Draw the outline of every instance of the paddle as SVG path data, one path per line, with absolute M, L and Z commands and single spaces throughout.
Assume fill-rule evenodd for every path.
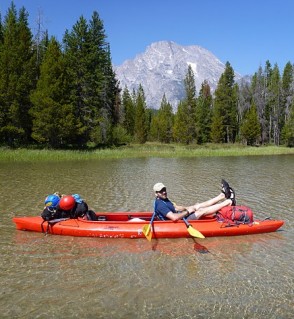
M 154 211 L 150 222 L 148 225 L 144 225 L 143 228 L 143 233 L 149 242 L 150 240 L 151 242 L 152 237 L 152 233 L 151 229 L 153 222 L 154 219 L 156 215 L 155 209 Z
M 203 238 L 205 238 L 205 236 L 200 232 L 194 228 L 192 226 L 186 219 L 187 218 L 183 218 L 184 223 L 185 222 L 187 229 L 189 233 L 192 237 Z

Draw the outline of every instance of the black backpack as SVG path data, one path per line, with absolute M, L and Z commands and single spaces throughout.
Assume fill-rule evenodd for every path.
M 46 206 L 41 214 L 41 218 L 42 217 L 44 221 L 48 221 L 54 219 L 59 217 L 56 217 L 57 213 L 56 209 L 50 209 L 47 207 Z
M 97 221 L 98 219 L 98 218 L 94 211 L 90 210 L 89 209 L 86 213 L 86 216 L 88 220 Z

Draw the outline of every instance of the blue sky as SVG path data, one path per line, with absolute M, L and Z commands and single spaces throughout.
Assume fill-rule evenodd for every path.
M 147 46 L 154 42 L 165 40 L 173 41 L 181 45 L 199 45 L 210 51 L 223 62 L 229 61 L 235 71 L 243 75 L 252 74 L 258 70 L 259 66 L 264 66 L 268 59 L 273 66 L 277 62 L 281 72 L 288 61 L 294 64 L 294 43 L 293 39 L 294 23 L 293 15 L 294 9 L 294 0 L 288 0 L 148 0 L 47 0 L 13 0 L 18 11 L 23 5 L 29 14 L 30 29 L 35 33 L 38 13 L 41 15 L 43 28 L 48 30 L 50 36 L 55 36 L 60 42 L 66 29 L 71 30 L 82 14 L 89 21 L 92 15 L 93 11 L 97 11 L 103 22 L 110 48 L 113 63 L 118 66 L 128 59 L 132 59 L 138 54 L 144 52 Z M 1 0 L 0 9 L 2 20 L 11 4 L 11 0 Z

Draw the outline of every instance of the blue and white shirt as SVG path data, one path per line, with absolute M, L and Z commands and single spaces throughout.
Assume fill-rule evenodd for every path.
M 166 220 L 170 220 L 166 216 L 170 211 L 174 213 L 177 213 L 173 204 L 168 198 L 166 199 L 158 199 L 158 197 L 155 201 L 155 211 L 157 215 L 160 219 Z

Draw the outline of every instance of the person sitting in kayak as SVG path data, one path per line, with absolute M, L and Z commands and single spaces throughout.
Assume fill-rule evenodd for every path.
M 217 196 L 207 201 L 190 206 L 185 207 L 177 205 L 169 200 L 167 196 L 167 189 L 163 183 L 156 183 L 153 188 L 156 197 L 154 207 L 155 205 L 155 211 L 159 219 L 163 220 L 167 220 L 169 219 L 175 221 L 185 218 L 189 220 L 196 220 L 203 216 L 217 213 L 221 208 L 228 206 L 235 206 L 236 204 L 235 195 L 234 191 L 225 180 L 222 180 L 222 192 Z

